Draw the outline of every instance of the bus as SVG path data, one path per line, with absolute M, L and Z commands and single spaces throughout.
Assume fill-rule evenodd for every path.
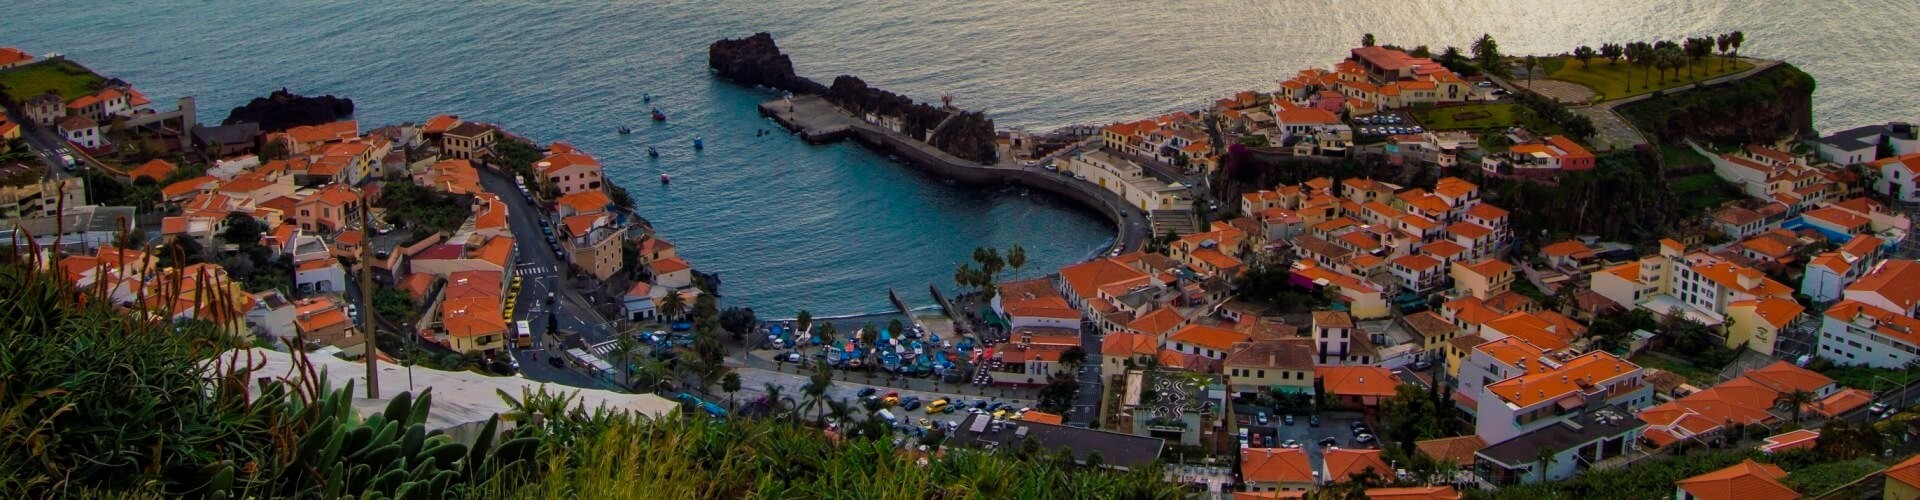
M 516 321 L 515 338 L 515 344 L 520 348 L 524 349 L 533 347 L 533 340 L 529 321 L 524 320 Z

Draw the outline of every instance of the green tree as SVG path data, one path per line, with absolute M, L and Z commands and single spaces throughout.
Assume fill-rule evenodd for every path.
M 729 371 L 721 378 L 720 385 L 720 389 L 724 392 L 728 394 L 729 402 L 728 406 L 730 411 L 734 409 L 735 405 L 735 393 L 742 388 L 742 383 L 741 378 L 738 373 Z
M 1080 346 L 1072 346 L 1062 352 L 1059 358 L 1059 362 L 1063 365 L 1070 367 L 1077 373 L 1087 360 L 1088 356 L 1087 352 Z
M 1616 63 L 1624 54 L 1623 48 L 1620 44 L 1612 43 L 1605 43 L 1599 49 L 1599 55 L 1608 60 L 1610 65 Z
M 1374 47 L 1376 43 L 1376 38 L 1374 34 L 1370 33 L 1365 33 L 1361 39 L 1361 43 L 1362 47 Z
M 1483 69 L 1497 74 L 1501 73 L 1499 64 L 1501 57 L 1497 41 L 1489 34 L 1483 34 L 1480 38 L 1476 39 L 1471 46 L 1474 59 Z
M 827 395 L 832 386 L 831 368 L 824 363 L 816 363 L 808 381 L 802 386 L 801 391 L 804 398 L 802 405 L 802 412 L 811 409 L 817 410 L 818 416 L 815 425 L 824 426 L 825 422 Z
M 1811 392 L 1796 388 L 1778 395 L 1773 402 L 1776 406 L 1784 405 L 1791 413 L 1792 418 L 1791 422 L 1797 425 L 1801 420 L 1804 407 L 1818 401 L 1818 396 Z
M 808 311 L 803 309 L 798 312 L 795 321 L 796 327 L 801 331 L 807 331 L 811 328 L 813 319 L 812 314 Z
M 1599 55 L 1597 51 L 1593 47 L 1584 45 L 1577 48 L 1573 51 L 1573 57 L 1581 62 L 1583 68 L 1590 66 L 1590 61 Z
M 1741 31 L 1734 31 L 1728 35 L 1729 37 L 1728 43 L 1732 50 L 1733 57 L 1737 59 L 1739 56 L 1738 52 L 1744 41 L 1744 33 Z
M 1528 85 L 1530 88 L 1535 75 L 1535 70 L 1539 65 L 1539 61 L 1535 55 L 1527 55 L 1523 60 L 1524 67 L 1526 68 L 1528 75 Z
M 688 306 L 679 292 L 670 292 L 662 299 L 659 309 L 660 314 L 670 321 L 678 320 L 687 313 Z
M 1039 392 L 1038 409 L 1049 413 L 1064 414 L 1072 408 L 1080 387 L 1078 380 L 1071 374 L 1061 371 L 1057 371 L 1048 377 L 1047 382 Z
M 1027 256 L 1024 247 L 1018 244 L 1016 244 L 1008 250 L 1006 258 L 1007 265 L 1011 267 L 1014 273 L 1014 279 L 1018 280 L 1018 272 L 1027 262 Z

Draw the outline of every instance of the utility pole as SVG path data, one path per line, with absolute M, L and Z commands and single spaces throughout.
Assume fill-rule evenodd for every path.
M 370 249 L 373 241 L 370 226 L 370 212 L 364 189 L 358 193 L 361 243 L 359 251 L 361 302 L 360 307 L 362 319 L 357 320 L 361 325 L 366 345 L 366 377 L 367 397 L 371 399 L 379 399 L 377 333 L 373 327 L 372 315 L 375 314 L 371 302 L 372 287 L 371 274 L 372 253 Z

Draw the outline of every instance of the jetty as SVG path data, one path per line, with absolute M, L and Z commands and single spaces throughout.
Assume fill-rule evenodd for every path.
M 1107 217 L 1116 225 L 1115 248 L 1125 253 L 1141 248 L 1152 235 L 1145 211 L 1128 203 L 1116 194 L 1092 184 L 1034 166 L 1027 166 L 1005 161 L 989 164 L 962 159 L 919 140 L 859 119 L 817 95 L 798 95 L 764 102 L 759 105 L 760 111 L 811 144 L 823 144 L 851 138 L 883 153 L 895 155 L 910 164 L 941 177 L 964 183 L 988 185 L 1016 185 L 1050 192 L 1080 203 Z

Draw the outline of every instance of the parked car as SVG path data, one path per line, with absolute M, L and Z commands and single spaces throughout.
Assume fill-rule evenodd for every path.
M 1329 436 L 1329 437 L 1324 438 L 1318 442 L 1318 446 L 1323 447 L 1330 447 L 1337 446 L 1338 442 L 1337 438 Z
M 1374 438 L 1373 434 L 1366 433 L 1356 434 L 1354 441 L 1357 443 L 1361 443 L 1363 444 L 1372 442 Z
M 1260 425 L 1269 425 L 1269 418 L 1266 412 L 1262 411 L 1257 413 L 1256 419 L 1256 423 Z
M 1320 420 L 1317 415 L 1309 416 L 1309 427 L 1320 427 Z
M 1282 442 L 1281 445 L 1284 448 L 1293 449 L 1297 449 L 1302 448 L 1300 441 L 1289 439 Z
M 857 396 L 861 398 L 866 398 L 872 396 L 877 393 L 877 389 L 870 387 L 866 387 L 857 392 Z
M 902 408 L 907 411 L 913 411 L 918 409 L 922 407 L 922 403 L 917 400 L 909 400 L 902 404 Z
M 1295 417 L 1290 414 L 1284 416 L 1282 420 L 1284 425 L 1290 426 L 1295 423 Z

